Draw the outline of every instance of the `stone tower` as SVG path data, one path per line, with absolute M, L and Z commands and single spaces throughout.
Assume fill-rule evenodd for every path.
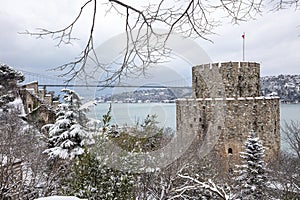
M 243 145 L 247 138 L 249 131 L 254 130 L 262 141 L 265 148 L 266 160 L 275 159 L 280 151 L 280 128 L 279 97 L 260 97 L 260 64 L 251 62 L 228 62 L 226 63 L 216 63 L 196 66 L 192 68 L 192 81 L 193 96 L 189 99 L 178 99 L 176 103 L 177 128 L 177 132 L 188 134 L 201 142 L 197 150 L 200 156 L 204 156 L 213 151 L 233 165 L 237 163 L 240 159 L 240 153 L 243 149 Z

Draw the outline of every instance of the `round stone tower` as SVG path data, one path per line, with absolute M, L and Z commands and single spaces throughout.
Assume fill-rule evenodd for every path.
M 193 96 L 189 99 L 181 99 L 177 100 L 177 132 L 189 132 L 190 136 L 198 138 L 201 144 L 199 146 L 199 155 L 206 155 L 210 152 L 214 152 L 224 159 L 228 160 L 228 167 L 230 168 L 239 162 L 240 158 L 240 152 L 243 151 L 243 145 L 247 138 L 249 131 L 254 130 L 257 134 L 257 136 L 261 139 L 266 150 L 266 160 L 271 160 L 276 158 L 280 151 L 280 126 L 279 97 L 260 97 L 260 64 L 252 62 L 228 62 L 226 63 L 217 63 L 194 66 L 192 69 L 192 81 Z

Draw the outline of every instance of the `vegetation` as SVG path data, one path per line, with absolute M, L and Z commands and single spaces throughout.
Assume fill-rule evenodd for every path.
M 108 135 L 112 141 L 116 143 L 118 146 L 127 151 L 132 152 L 145 152 L 154 151 L 161 148 L 169 142 L 172 138 L 174 131 L 169 128 L 166 129 L 158 127 L 158 121 L 156 120 L 157 116 L 155 115 L 147 115 L 142 124 L 137 123 L 135 127 L 130 127 L 126 130 L 119 130 L 109 131 Z
M 64 103 L 59 104 L 58 107 L 56 116 L 57 116 L 55 124 L 48 124 L 42 128 L 48 132 L 48 147 L 50 147 L 43 152 L 47 153 L 51 159 L 59 158 L 66 159 L 66 158 L 71 159 L 84 153 L 84 148 L 83 150 L 84 143 L 89 137 L 87 132 L 82 125 L 87 123 L 87 119 L 83 111 L 80 110 L 81 103 L 80 99 L 77 93 L 71 90 L 64 89 L 63 92 L 65 92 L 64 98 Z
M 291 151 L 293 155 L 297 156 L 300 161 L 300 122 L 298 121 L 290 121 L 290 123 L 285 122 L 285 124 L 283 128 L 282 129 L 282 133 L 283 131 L 285 141 L 289 144 L 290 148 L 290 152 Z
M 274 11 L 291 7 L 299 10 L 299 0 L 275 0 L 271 1 L 259 0 L 241 0 L 237 1 L 233 0 L 224 1 L 226 0 L 204 2 L 199 0 L 190 0 L 179 2 L 176 0 L 162 0 L 148 1 L 141 3 L 138 1 L 125 2 L 127 1 L 113 0 L 102 1 L 96 0 L 87 0 L 83 2 L 81 7 L 73 21 L 62 28 L 57 30 L 50 30 L 46 28 L 41 28 L 36 32 L 27 31 L 24 33 L 41 38 L 48 36 L 57 42 L 57 46 L 65 44 L 72 44 L 72 41 L 77 39 L 75 31 L 84 12 L 92 7 L 89 13 L 91 22 L 90 27 L 87 31 L 88 35 L 86 39 L 86 44 L 81 51 L 81 55 L 74 60 L 57 67 L 67 79 L 69 81 L 78 76 L 91 78 L 90 71 L 87 66 L 93 65 L 91 72 L 102 71 L 107 75 L 100 80 L 103 84 L 110 84 L 114 82 L 119 81 L 121 77 L 131 75 L 137 76 L 145 74 L 145 70 L 150 66 L 154 66 L 163 61 L 169 56 L 172 50 L 168 48 L 167 43 L 171 38 L 172 33 L 180 34 L 184 37 L 193 38 L 198 38 L 210 41 L 209 35 L 214 33 L 214 29 L 218 26 L 228 22 L 236 24 L 250 20 L 263 13 L 264 7 Z M 99 15 L 99 8 L 105 4 L 108 9 L 106 14 L 110 15 L 120 16 L 120 21 L 123 22 L 126 41 L 124 43 L 123 51 L 120 56 L 120 63 L 113 61 L 114 69 L 106 60 L 102 60 L 96 53 L 94 46 L 95 29 L 97 22 Z M 161 31 L 162 27 L 165 31 Z
M 17 95 L 16 93 L 17 83 L 23 82 L 24 81 L 24 77 L 22 73 L 18 71 L 15 70 L 9 66 L 4 64 L 1 64 L 0 67 L 0 108 L 4 110 L 8 109 L 6 108 L 8 103 L 14 101 Z
M 63 187 L 65 191 L 63 192 L 67 195 L 76 196 L 82 198 L 87 198 L 91 200 L 106 199 L 110 200 L 111 199 L 134 199 L 133 190 L 134 180 L 131 174 L 116 170 L 107 166 L 97 158 L 95 154 L 86 149 L 85 153 L 81 156 L 73 160 L 71 164 L 70 174 L 62 182 Z
M 40 195 L 44 196 L 50 194 L 53 187 L 51 187 L 53 183 L 51 178 L 54 173 L 47 170 L 47 159 L 42 152 L 46 146 L 42 139 L 42 136 L 39 130 L 33 125 L 24 120 L 22 116 L 23 105 L 21 100 L 18 95 L 18 88 L 17 83 L 22 81 L 24 78 L 21 73 L 6 65 L 1 65 L 0 70 L 1 83 L 1 99 L 0 118 L 0 195 L 0 199 L 33 199 Z M 6 96 L 7 98 L 2 98 Z
M 238 178 L 237 176 L 238 187 L 240 191 L 238 197 L 242 199 L 264 199 L 268 196 L 265 193 L 267 186 L 266 165 L 264 161 L 264 148 L 260 139 L 256 135 L 254 131 L 251 131 L 245 143 L 245 151 L 241 152 L 242 164 L 238 166 Z
M 49 160 L 46 154 L 49 147 L 47 142 L 52 141 L 51 137 L 42 139 L 44 135 L 35 127 L 26 122 L 20 115 L 22 104 L 17 95 L 12 101 L 2 105 L 6 108 L 0 110 L 0 142 L 0 179 L 1 199 L 11 198 L 16 199 L 33 199 L 40 196 L 59 195 L 75 195 L 79 197 L 91 199 L 187 199 L 258 199 L 262 198 L 297 199 L 300 193 L 299 173 L 300 159 L 297 153 L 298 147 L 299 123 L 293 122 L 285 127 L 284 132 L 287 136 L 287 140 L 295 152 L 294 154 L 284 154 L 274 163 L 264 163 L 264 147 L 254 132 L 250 132 L 248 138 L 245 142 L 245 150 L 241 154 L 243 163 L 235 170 L 239 173 L 224 175 L 223 162 L 221 158 L 211 154 L 204 158 L 200 159 L 190 153 L 198 149 L 192 149 L 165 168 L 149 168 L 139 171 L 133 168 L 136 160 L 140 154 L 145 154 L 163 147 L 170 140 L 173 133 L 158 127 L 155 116 L 148 116 L 145 120 L 128 131 L 121 131 L 110 124 L 110 108 L 107 113 L 103 115 L 102 124 L 99 128 L 87 129 L 89 123 L 82 110 L 76 94 L 70 90 L 65 90 L 64 102 L 57 111 L 58 119 L 69 123 L 61 123 L 49 125 L 57 135 L 53 134 L 54 138 L 59 138 L 62 133 L 73 137 L 69 128 L 73 126 L 80 127 L 79 132 L 83 130 L 94 136 L 86 143 L 82 143 L 83 138 L 79 138 L 81 151 L 74 156 L 59 156 Z M 123 164 L 128 164 L 127 168 L 118 166 L 113 164 L 120 164 L 119 160 L 114 160 L 114 151 L 110 154 L 100 153 L 111 149 L 112 143 L 124 149 L 128 154 L 118 155 Z M 63 137 L 65 139 L 73 142 L 73 138 Z M 74 146 L 68 152 L 78 148 Z M 112 159 L 116 163 L 109 163 Z M 149 153 L 148 159 L 152 159 Z M 58 151 L 65 151 L 63 148 Z M 268 171 L 265 169 L 268 164 Z
M 94 143 L 86 144 L 82 142 L 86 133 L 87 122 L 80 109 L 79 102 L 73 101 L 73 93 L 66 89 L 65 104 L 61 104 L 60 109 L 57 113 L 57 120 L 55 124 L 47 126 L 49 131 L 48 144 L 39 138 L 44 136 L 32 126 L 19 117 L 19 111 L 10 107 L 12 102 L 16 99 L 17 83 L 23 80 L 23 76 L 6 65 L 1 65 L 0 76 L 0 123 L 1 127 L 0 160 L 0 173 L 1 199 L 32 199 L 39 196 L 46 196 L 54 194 L 70 194 L 91 199 L 214 199 L 259 199 L 264 193 L 267 181 L 264 176 L 263 147 L 257 138 L 250 134 L 245 146 L 245 150 L 243 154 L 244 164 L 240 169 L 238 179 L 239 183 L 234 189 L 227 179 L 213 172 L 215 168 L 206 163 L 202 166 L 198 166 L 193 159 L 178 160 L 165 169 L 157 169 L 143 173 L 133 173 L 120 171 L 107 164 L 107 157 L 92 153 L 96 149 L 102 151 L 114 142 L 134 155 L 139 152 L 147 152 L 160 147 L 165 132 L 156 126 L 155 120 L 149 116 L 141 126 L 133 130 L 134 134 L 123 132 L 117 137 L 110 132 L 109 113 L 103 118 L 103 128 L 94 132 Z M 57 69 L 64 70 L 63 75 L 68 76 L 68 82 L 79 75 L 91 77 L 86 67 L 87 62 L 91 59 L 94 65 L 93 71 L 102 70 L 107 74 L 102 81 L 107 84 L 117 81 L 132 72 L 136 75 L 142 75 L 148 67 L 161 61 L 172 52 L 165 45 L 173 32 L 179 33 L 186 37 L 200 38 L 209 40 L 208 36 L 224 17 L 234 23 L 252 19 L 256 14 L 260 14 L 264 1 L 249 0 L 210 1 L 190 0 L 181 2 L 160 0 L 153 2 L 131 4 L 124 1 L 114 0 L 106 0 L 112 14 L 122 16 L 127 38 L 126 45 L 120 59 L 122 62 L 114 68 L 101 64 L 102 60 L 98 60 L 94 47 L 94 29 L 96 25 L 97 13 L 97 7 L 104 5 L 96 0 L 86 0 L 72 23 L 59 30 L 40 29 L 37 33 L 27 33 L 38 37 L 49 36 L 58 41 L 58 47 L 62 44 L 70 44 L 74 38 L 73 33 L 82 13 L 91 4 L 93 8 L 91 15 L 91 24 L 87 41 L 81 55 L 73 61 L 62 65 Z M 268 189 L 272 191 L 280 191 L 279 195 L 271 192 L 274 198 L 298 198 L 300 193 L 299 176 L 299 157 L 289 157 L 285 156 L 278 162 L 273 164 L 273 178 Z M 293 6 L 298 10 L 299 0 L 277 1 L 267 2 L 275 10 Z M 292 128 L 288 127 L 286 132 L 290 141 L 298 138 L 291 135 L 298 132 L 298 128 Z M 43 151 L 63 162 L 53 162 L 48 160 Z M 155 28 L 165 27 L 167 32 L 160 32 Z M 214 18 L 211 13 L 222 13 Z M 211 163 L 218 163 L 218 160 L 207 160 Z

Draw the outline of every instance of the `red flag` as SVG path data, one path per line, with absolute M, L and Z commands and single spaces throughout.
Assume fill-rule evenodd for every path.
M 243 62 L 245 59 L 245 35 L 244 31 L 242 35 L 243 41 Z

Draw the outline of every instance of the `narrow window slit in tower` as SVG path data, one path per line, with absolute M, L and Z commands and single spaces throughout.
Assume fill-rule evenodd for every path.
M 222 95 L 222 91 L 219 90 L 218 93 L 219 97 L 220 96 Z

